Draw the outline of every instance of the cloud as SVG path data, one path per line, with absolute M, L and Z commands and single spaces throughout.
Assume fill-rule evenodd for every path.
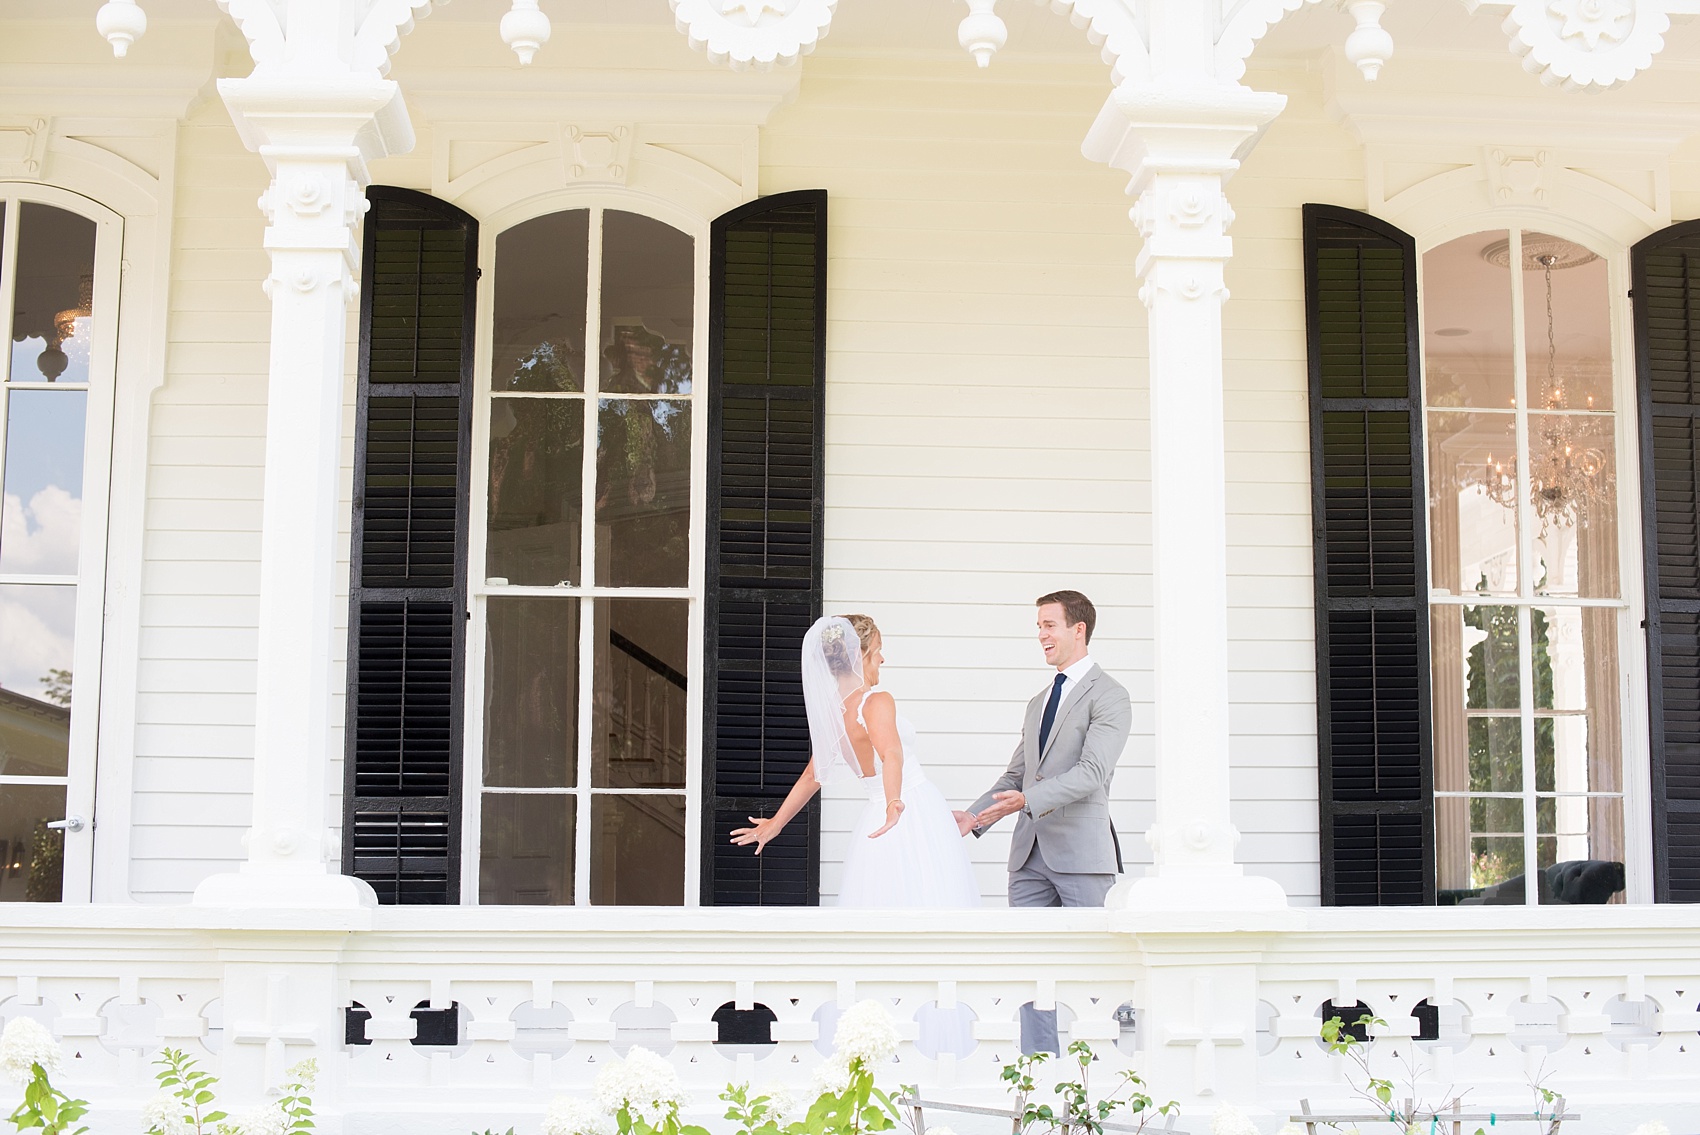
M 81 500 L 57 485 L 50 485 L 35 493 L 26 505 L 18 495 L 6 494 L 0 508 L 0 571 L 27 574 L 75 574 L 77 567 L 81 520 Z
M 68 586 L 0 585 L 0 685 L 15 692 L 39 698 L 46 689 L 39 680 L 53 669 L 68 669 L 72 667 L 75 620 L 75 588 Z

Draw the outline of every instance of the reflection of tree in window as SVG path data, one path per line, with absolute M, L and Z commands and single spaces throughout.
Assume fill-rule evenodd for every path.
M 26 887 L 26 902 L 59 902 L 62 898 L 64 836 L 61 832 L 47 827 L 47 819 L 38 820 L 33 832 L 30 854 L 30 873 Z
M 72 699 L 72 670 L 52 667 L 39 681 L 45 687 L 41 696 L 43 700 L 62 707 L 70 707 Z
M 608 394 L 689 394 L 691 387 L 692 374 L 689 348 L 673 344 L 638 322 L 618 324 L 613 328 L 613 342 L 603 351 L 610 368 L 601 391 Z
M 576 399 L 497 398 L 491 403 L 488 573 L 520 584 L 549 585 L 580 579 L 579 565 L 584 403 Z
M 1464 606 L 1463 624 L 1484 634 L 1466 653 L 1467 704 L 1473 712 L 1485 709 L 1516 710 L 1520 707 L 1518 608 L 1507 605 Z M 1514 716 L 1472 716 L 1469 722 L 1469 784 L 1474 791 L 1515 792 L 1522 789 L 1520 717 Z M 1525 873 L 1522 823 L 1517 824 L 1518 838 L 1472 840 L 1472 886 L 1483 887 Z M 1552 705 L 1553 669 L 1549 649 L 1549 626 L 1545 611 L 1530 608 L 1531 657 L 1535 704 Z M 1555 762 L 1554 723 L 1551 718 L 1537 717 L 1534 722 L 1536 783 L 1543 792 L 1552 790 Z M 1520 801 L 1498 801 L 1501 806 L 1521 808 Z
M 546 391 L 581 391 L 579 368 L 573 366 L 572 357 L 576 352 L 564 341 L 546 341 L 539 344 L 516 365 L 508 383 L 510 389 L 529 392 Z
M 690 445 L 688 407 L 671 402 L 610 399 L 601 402 L 599 432 L 597 520 L 609 529 L 610 577 L 600 582 L 618 586 L 682 586 L 687 582 Z
M 690 484 L 690 412 L 685 401 L 615 398 L 600 401 L 596 512 L 599 525 L 607 529 L 608 578 L 598 581 L 615 586 L 681 586 L 687 582 Z M 687 352 L 637 324 L 616 325 L 612 343 L 605 351 L 610 370 L 605 393 L 676 394 L 690 390 L 690 364 Z

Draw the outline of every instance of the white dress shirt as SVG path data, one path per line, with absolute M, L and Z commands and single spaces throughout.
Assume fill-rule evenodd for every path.
M 1060 717 L 1063 707 L 1067 705 L 1070 698 L 1083 681 L 1088 672 L 1095 664 L 1088 653 L 1061 671 L 1065 678 L 1058 706 L 1058 716 Z

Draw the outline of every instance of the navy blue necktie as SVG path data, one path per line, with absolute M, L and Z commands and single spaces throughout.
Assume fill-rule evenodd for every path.
M 1043 713 L 1039 737 L 1039 754 L 1044 754 L 1047 741 L 1059 707 L 1066 678 L 1065 674 L 1059 671 L 1055 677 L 1052 690 Z

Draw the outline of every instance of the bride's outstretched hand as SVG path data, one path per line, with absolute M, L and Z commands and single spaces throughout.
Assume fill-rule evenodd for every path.
M 730 843 L 739 846 L 746 846 L 752 843 L 756 845 L 755 854 L 759 856 L 764 846 L 778 835 L 783 825 L 776 823 L 774 817 L 764 818 L 750 816 L 748 819 L 752 827 L 731 830 Z
M 970 811 L 957 810 L 953 812 L 960 835 L 965 836 L 969 835 L 978 823 L 978 818 L 976 814 Z
M 883 826 L 870 834 L 869 838 L 876 838 L 884 834 L 897 825 L 905 806 L 902 800 L 893 800 L 887 804 L 886 813 L 886 821 Z

